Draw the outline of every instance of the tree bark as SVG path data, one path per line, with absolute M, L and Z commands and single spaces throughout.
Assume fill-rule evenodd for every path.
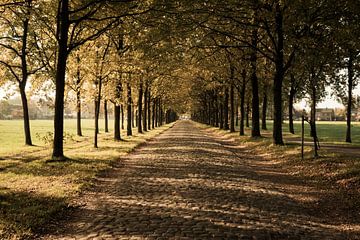
M 293 134 L 295 134 L 293 120 L 293 107 L 294 99 L 296 92 L 296 90 L 294 86 L 295 79 L 294 81 L 294 76 L 295 75 L 291 74 L 291 83 L 289 95 L 289 102 L 288 107 L 289 107 L 288 111 L 289 117 L 289 132 Z
M 238 101 L 236 101 L 235 108 L 235 126 L 239 126 L 239 106 Z
M 25 144 L 31 146 L 33 145 L 32 142 L 30 128 L 30 121 L 29 116 L 28 103 L 25 90 L 25 85 L 24 83 L 21 87 L 20 85 L 20 93 L 22 102 L 23 114 L 24 128 L 25 140 Z
M 229 100 L 229 92 L 228 87 L 225 87 L 224 105 L 224 130 L 229 130 L 229 110 L 228 106 Z
M 353 85 L 354 71 L 353 67 L 354 55 L 353 50 L 350 49 L 349 51 L 348 70 L 348 90 L 347 109 L 347 114 L 346 112 L 347 118 L 347 123 L 346 138 L 346 142 L 350 143 L 352 142 L 351 137 L 351 122 L 352 102 L 352 95 Z
M 137 125 L 138 129 L 138 133 L 143 133 L 142 119 L 142 115 L 143 113 L 142 109 L 143 105 L 142 107 L 143 91 L 143 82 L 141 81 L 139 85 L 138 100 L 138 114 L 137 112 L 138 119 L 138 123 Z
M 145 87 L 144 98 L 144 102 L 143 119 L 143 131 L 147 132 L 147 121 L 148 105 L 148 87 L 147 83 Z
M 120 125 L 120 117 L 121 111 L 120 106 L 115 103 L 114 104 L 114 139 L 118 141 L 121 140 Z
M 132 127 L 133 123 L 132 118 L 132 99 L 131 86 L 129 80 L 127 83 L 127 136 L 131 136 L 132 134 Z
M 219 128 L 222 129 L 224 129 L 224 110 L 223 106 L 222 99 L 220 99 L 220 105 L 219 103 L 220 113 L 219 112 L 220 117 L 219 115 L 220 123 Z
M 107 133 L 109 132 L 108 123 L 108 111 L 107 104 L 107 100 L 104 100 L 104 112 L 105 128 L 105 132 Z
M 311 98 L 312 102 L 311 107 L 311 118 L 310 122 L 311 130 L 311 136 L 313 137 L 314 149 L 314 156 L 315 158 L 318 157 L 318 146 L 317 142 L 318 138 L 317 139 L 316 122 L 316 107 L 317 93 L 315 81 L 314 77 L 312 75 L 311 92 Z
M 82 136 L 81 119 L 81 91 L 79 85 L 79 80 L 77 80 L 77 86 L 76 99 L 77 103 L 76 101 L 77 107 L 77 134 L 78 136 Z
M 29 146 L 32 146 L 31 134 L 30 129 L 30 121 L 29 116 L 28 103 L 26 93 L 26 84 L 28 79 L 28 75 L 27 54 L 27 45 L 29 26 L 29 18 L 25 18 L 23 21 L 23 34 L 22 39 L 21 60 L 21 66 L 22 78 L 20 83 L 19 81 L 19 88 L 21 97 L 23 112 L 24 129 L 25 139 L 25 144 Z M 30 4 L 27 6 L 30 8 Z M 28 11 L 30 11 L 31 10 L 29 8 Z M 26 13 L 30 14 L 30 12 Z
M 239 132 L 240 136 L 244 136 L 245 134 L 244 128 L 245 114 L 245 101 L 246 83 L 246 72 L 247 71 L 243 70 L 241 76 L 242 74 L 242 80 L 241 87 L 239 92 L 240 96 L 240 118 L 241 116 L 240 123 L 240 130 Z
M 251 70 L 251 74 L 252 96 L 252 123 L 251 136 L 253 137 L 257 137 L 261 136 L 260 131 L 260 125 L 259 121 L 260 117 L 259 110 L 259 97 L 258 88 L 257 67 L 257 52 L 256 50 L 258 42 L 258 30 L 254 29 L 252 33 L 252 45 L 253 47 L 250 58 Z
M 263 96 L 262 113 L 262 130 L 267 130 L 266 118 L 267 114 L 267 104 L 268 100 L 267 91 L 267 87 L 265 84 L 263 92 Z
M 68 54 L 67 44 L 68 42 L 69 20 L 69 0 L 59 0 L 58 24 L 58 30 L 57 28 L 58 36 L 58 55 L 56 72 L 55 83 L 56 87 L 55 104 L 54 129 L 54 136 L 53 147 L 52 160 L 65 160 L 63 152 L 63 134 L 64 126 L 63 122 L 64 110 L 64 97 L 65 83 L 66 65 Z
M 234 120 L 235 116 L 235 112 L 234 97 L 234 86 L 235 85 L 231 84 L 230 89 L 230 132 L 235 132 L 235 124 Z
M 150 87 L 148 87 L 148 93 L 147 97 L 148 101 L 147 99 L 148 105 L 148 128 L 150 131 L 151 127 L 151 100 Z
M 283 22 L 283 17 L 279 0 L 278 0 L 275 7 L 276 11 L 275 20 L 275 24 L 277 39 L 277 45 L 275 57 L 275 65 L 276 69 L 274 79 L 273 95 L 274 109 L 273 134 L 273 143 L 277 145 L 283 145 L 282 126 L 282 86 L 284 75 L 284 45 Z
M 122 104 L 120 105 L 121 111 L 121 129 L 124 130 L 125 128 L 125 123 L 124 125 L 125 120 L 124 107 L 124 105 Z
M 153 99 L 152 104 L 152 129 L 156 128 L 155 127 L 156 121 L 156 99 Z
M 247 102 L 246 109 L 246 127 L 249 128 L 250 126 L 249 120 L 250 110 L 250 106 L 249 102 Z
M 98 142 L 99 124 L 100 107 L 101 99 L 102 81 L 102 80 L 100 77 L 99 80 L 98 84 L 99 84 L 98 92 L 97 96 L 95 100 L 96 107 L 95 108 L 95 126 L 94 143 L 94 147 L 97 148 L 98 148 Z
M 218 99 L 218 95 L 216 92 L 214 100 L 215 106 L 215 127 L 219 127 L 219 106 Z

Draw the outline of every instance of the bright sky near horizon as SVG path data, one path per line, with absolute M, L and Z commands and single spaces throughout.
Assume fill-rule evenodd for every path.
M 327 87 L 326 92 L 327 90 L 327 95 L 325 98 L 325 99 L 318 103 L 317 107 L 320 108 L 344 108 L 344 107 L 341 103 L 334 99 L 331 95 L 331 91 L 332 91 L 330 87 Z M 295 104 L 295 108 L 300 109 L 308 109 L 310 108 L 310 104 L 309 100 L 305 98 L 301 101 Z M 0 100 L 3 100 L 6 94 L 2 88 L 0 88 Z M 360 86 L 354 90 L 354 95 L 360 95 Z M 19 96 L 19 94 L 15 94 L 14 97 Z

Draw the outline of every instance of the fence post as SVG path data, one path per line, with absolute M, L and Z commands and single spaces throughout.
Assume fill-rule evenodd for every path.
M 302 127 L 301 136 L 301 157 L 303 161 L 304 159 L 304 123 L 305 119 L 304 114 L 304 110 L 302 114 L 301 129 Z

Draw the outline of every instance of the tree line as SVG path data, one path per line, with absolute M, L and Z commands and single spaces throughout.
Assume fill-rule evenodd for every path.
M 145 23 L 149 17 L 150 8 L 154 3 L 147 1 L 119 0 L 115 1 L 80 1 L 62 0 L 58 1 L 0 0 L 0 48 L 2 52 L 0 63 L 1 85 L 14 84 L 18 89 L 22 100 L 25 140 L 26 145 L 32 145 L 28 105 L 27 86 L 31 83 L 31 95 L 37 95 L 41 99 L 47 101 L 54 108 L 54 135 L 52 160 L 65 160 L 63 148 L 64 124 L 64 105 L 75 103 L 77 111 L 77 134 L 81 137 L 81 109 L 83 101 L 92 101 L 95 107 L 94 116 L 95 121 L 94 138 L 94 147 L 98 147 L 99 118 L 100 108 L 103 108 L 105 119 L 105 130 L 108 131 L 108 119 L 107 114 L 108 104 L 114 104 L 114 140 L 121 140 L 120 128 L 124 128 L 124 118 L 127 122 L 127 135 L 132 135 L 132 128 L 136 125 L 140 133 L 176 120 L 178 116 L 171 107 L 171 100 L 164 89 L 174 84 L 165 84 L 171 77 L 167 69 L 158 67 L 160 61 L 164 61 L 168 53 L 161 47 L 163 41 L 160 37 L 156 42 L 146 43 L 146 37 L 152 27 Z M 156 56 L 161 50 L 164 57 L 157 59 L 151 56 Z
M 216 1 L 206 1 L 196 7 L 196 13 L 189 7 L 185 15 L 188 20 L 198 24 L 195 33 L 197 40 L 192 47 L 199 73 L 194 78 L 192 94 L 196 102 L 192 114 L 194 118 L 202 122 L 235 132 L 234 121 L 239 121 L 234 115 L 240 115 L 240 135 L 244 135 L 244 126 L 251 118 L 251 137 L 261 137 L 261 129 L 266 129 L 266 119 L 269 115 L 273 120 L 273 144 L 283 145 L 282 123 L 286 111 L 289 118 L 289 132 L 294 134 L 293 115 L 294 109 L 293 105 L 296 100 L 306 99 L 311 107 L 309 119 L 312 135 L 316 140 L 316 105 L 326 94 L 325 88 L 331 87 L 336 97 L 346 106 L 347 132 L 344 138 L 346 142 L 351 142 L 351 115 L 354 102 L 353 90 L 358 85 L 360 52 L 359 37 L 359 21 L 360 3 L 356 1 L 314 1 L 308 0 L 282 1 L 278 0 L 266 1 L 227 1 L 220 3 Z
M 30 81 L 32 94 L 40 96 L 54 106 L 54 130 L 53 159 L 63 159 L 64 106 L 71 103 L 76 105 L 78 121 L 78 135 L 81 135 L 81 109 L 83 101 L 93 102 L 95 110 L 94 146 L 97 146 L 98 121 L 100 108 L 106 113 L 108 104 L 114 104 L 115 131 L 114 138 L 120 139 L 121 119 L 128 119 L 127 134 L 131 134 L 133 119 L 137 119 L 138 132 L 145 131 L 165 121 L 176 120 L 176 114 L 190 112 L 195 120 L 234 131 L 237 122 L 240 127 L 240 134 L 244 135 L 244 127 L 251 124 L 251 137 L 261 136 L 261 129 L 267 129 L 267 115 L 273 119 L 273 143 L 283 145 L 282 125 L 285 111 L 289 117 L 289 131 L 294 134 L 293 119 L 293 103 L 300 99 L 308 99 L 311 106 L 310 122 L 312 135 L 316 138 L 316 105 L 324 96 L 326 87 L 331 86 L 337 97 L 347 106 L 347 128 L 346 141 L 351 143 L 351 114 L 353 103 L 353 91 L 358 82 L 360 53 L 359 38 L 359 21 L 360 3 L 355 0 L 330 0 L 326 1 L 304 0 L 246 0 L 240 1 L 228 0 L 220 2 L 215 0 L 198 1 L 154 0 L 139 1 L 133 0 L 53 0 L 45 1 L 23 0 L 0 0 L 0 48 L 2 52 L 0 62 L 1 84 L 7 84 L 11 82 L 17 86 L 22 99 L 26 144 L 32 145 L 28 113 L 26 88 Z

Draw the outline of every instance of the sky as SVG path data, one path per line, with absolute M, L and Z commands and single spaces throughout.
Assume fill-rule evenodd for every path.
M 344 106 L 333 98 L 332 96 L 331 98 L 331 88 L 329 87 L 327 87 L 326 92 L 327 90 L 327 95 L 325 98 L 325 99 L 318 103 L 317 108 L 344 108 Z M 310 107 L 310 103 L 307 99 L 303 99 L 303 100 L 295 104 L 294 107 L 298 109 L 307 109 L 307 111 Z M 4 90 L 0 88 L 0 100 L 4 99 L 5 95 L 5 94 Z M 358 87 L 358 88 L 354 90 L 354 95 L 360 95 L 360 87 Z M 13 96 L 19 96 L 17 95 L 19 94 L 15 95 Z

